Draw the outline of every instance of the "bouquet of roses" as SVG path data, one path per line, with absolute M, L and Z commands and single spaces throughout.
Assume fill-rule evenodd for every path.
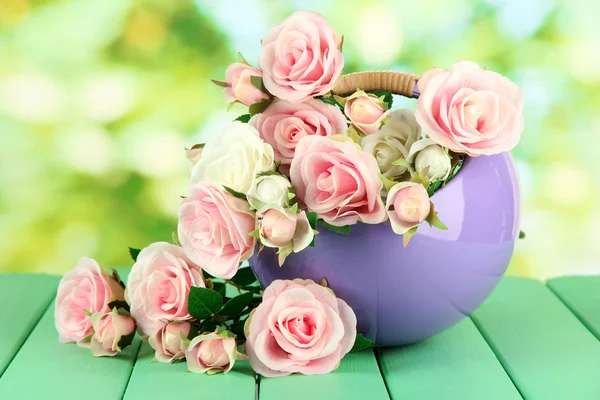
M 275 248 L 284 269 L 286 257 L 315 245 L 317 226 L 348 235 L 352 225 L 390 223 L 392 231 L 403 236 L 405 247 L 422 222 L 446 230 L 429 197 L 458 173 L 465 156 L 493 155 L 515 147 L 523 128 L 522 93 L 510 80 L 470 62 L 457 63 L 449 70 L 434 67 L 418 80 L 416 113 L 405 109 L 392 111 L 392 92 L 356 90 L 345 97 L 335 91 L 344 65 L 342 38 L 317 13 L 302 11 L 289 17 L 265 36 L 257 69 L 242 58 L 227 68 L 225 82 L 217 81 L 227 102 L 247 105 L 249 110 L 204 144 L 195 145 L 186 152 L 191 164 L 191 187 L 181 203 L 176 244 L 154 243 L 142 250 L 130 249 L 134 262 L 126 289 L 116 272 L 103 272 L 95 261 L 84 258 L 61 282 L 56 303 L 56 324 L 62 342 L 74 342 L 91 349 L 94 356 L 114 355 L 130 343 L 135 330 L 156 350 L 156 362 L 187 361 L 190 372 L 228 372 L 237 360 L 248 357 L 253 368 L 264 376 L 326 373 L 334 370 L 349 350 L 369 347 L 369 341 L 356 332 L 356 317 L 351 308 L 328 287 L 326 279 L 319 283 L 310 280 L 276 281 L 262 291 L 251 269 L 239 266 L 265 247 Z

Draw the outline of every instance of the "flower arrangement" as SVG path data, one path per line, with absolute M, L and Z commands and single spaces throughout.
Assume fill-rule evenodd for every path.
M 412 94 L 418 98 L 415 112 L 406 109 L 392 110 L 393 92 L 356 87 L 351 94 L 335 91 L 344 67 L 343 40 L 318 13 L 303 11 L 293 14 L 265 35 L 257 69 L 242 58 L 227 68 L 225 82 L 217 81 L 227 102 L 248 105 L 247 111 L 206 143 L 193 146 L 186 152 L 191 165 L 191 188 L 180 204 L 176 244 L 160 242 L 130 253 L 135 261 L 125 287 L 117 272 L 107 273 L 94 260 L 83 258 L 61 281 L 56 302 L 56 324 L 60 341 L 90 348 L 94 356 L 113 356 L 131 343 L 135 331 L 155 349 L 157 362 L 187 361 L 189 371 L 210 374 L 232 370 L 236 361 L 248 358 L 252 367 L 263 376 L 282 376 L 294 373 L 317 374 L 332 372 L 348 352 L 370 347 L 369 340 L 357 333 L 357 319 L 352 309 L 329 288 L 327 280 L 277 280 L 262 290 L 251 269 L 239 266 L 265 247 L 277 249 L 279 263 L 284 269 L 286 257 L 315 245 L 317 226 L 348 236 L 353 224 L 389 224 L 394 233 L 402 236 L 405 247 L 422 223 L 446 230 L 430 198 L 459 173 L 465 157 L 479 157 L 508 151 L 516 145 L 523 129 L 523 97 L 518 87 L 508 79 L 471 62 L 460 62 L 449 69 L 433 68 L 420 77 Z

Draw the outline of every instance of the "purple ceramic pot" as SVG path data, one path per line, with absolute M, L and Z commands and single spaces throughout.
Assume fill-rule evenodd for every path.
M 506 269 L 511 258 L 519 228 L 520 193 L 516 170 L 509 152 L 497 155 L 467 158 L 460 172 L 449 184 L 436 192 L 432 198 L 441 220 L 448 226 L 448 230 L 441 230 L 422 224 L 405 249 L 402 243 L 402 237 L 393 233 L 389 222 L 377 225 L 358 224 L 351 227 L 351 235 L 345 236 L 320 228 L 315 240 L 315 246 L 288 257 L 283 267 L 279 267 L 275 251 L 267 248 L 250 259 L 250 264 L 261 283 L 266 286 L 276 279 L 310 278 L 317 282 L 326 277 L 331 288 L 354 309 L 358 319 L 358 330 L 377 344 L 390 346 L 415 342 L 443 331 L 474 311 L 492 292 Z

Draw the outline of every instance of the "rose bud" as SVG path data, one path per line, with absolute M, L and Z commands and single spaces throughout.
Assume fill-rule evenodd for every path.
M 344 107 L 344 113 L 350 120 L 355 127 L 361 132 L 365 134 L 372 134 L 378 131 L 389 113 L 383 106 L 380 98 L 372 94 L 368 94 L 363 91 L 358 91 L 346 99 Z
M 427 191 L 423 185 L 413 182 L 402 182 L 393 186 L 390 190 L 388 194 L 386 205 L 387 212 L 390 219 L 393 231 L 398 234 L 403 234 L 417 226 L 427 218 L 430 212 L 430 201 Z M 392 210 L 389 209 L 393 206 Z
M 111 356 L 115 355 L 131 343 L 136 329 L 135 323 L 127 311 L 115 307 L 111 312 L 105 313 L 95 313 L 90 317 L 94 332 L 91 338 L 91 352 L 94 357 Z
M 186 158 L 188 159 L 190 171 L 199 161 L 204 147 L 204 144 L 197 144 L 190 148 L 191 149 L 186 149 Z
M 179 323 L 169 323 L 154 332 L 149 338 L 149 344 L 155 351 L 155 357 L 158 362 L 172 362 L 184 358 L 187 347 L 187 342 L 185 339 L 189 334 L 191 326 L 189 322 L 183 322 Z
M 261 243 L 268 247 L 280 249 L 279 253 L 279 264 L 282 265 L 286 257 L 293 252 L 298 252 L 309 246 L 315 236 L 307 218 L 305 211 L 302 211 L 298 214 L 289 209 L 281 210 L 275 208 L 271 208 L 261 215 L 259 215 L 259 235 Z
M 428 168 L 426 175 L 429 181 L 445 180 L 450 173 L 451 167 L 451 159 L 447 152 L 440 146 L 431 139 L 427 138 L 418 141 L 414 143 L 407 158 L 408 162 L 414 165 L 415 171 L 420 172 Z
M 55 323 L 59 336 L 60 343 L 76 342 L 83 347 L 89 347 L 89 341 L 82 342 L 92 334 L 92 326 L 89 314 L 109 312 L 108 304 L 114 301 L 124 301 L 124 290 L 120 283 L 115 280 L 119 275 L 112 276 L 102 269 L 95 260 L 85 257 L 80 259 L 73 270 L 64 275 L 59 284 L 55 305 Z
M 251 83 L 251 76 L 262 77 L 262 73 L 257 69 L 245 64 L 237 62 L 229 65 L 226 71 L 226 79 L 227 87 L 223 87 L 223 97 L 228 102 L 232 102 L 237 101 L 247 106 L 257 103 L 265 99 L 269 99 L 269 96 Z
M 243 360 L 248 358 L 245 355 L 238 352 L 236 341 L 234 335 L 227 331 L 221 332 L 217 331 L 210 333 L 206 333 L 196 337 L 191 341 L 185 354 L 187 360 L 188 370 L 195 373 L 207 373 L 211 375 L 222 371 L 226 373 L 232 369 L 236 360 Z
M 277 208 L 283 211 L 283 205 L 287 204 L 289 200 L 288 196 L 291 183 L 287 178 L 281 175 L 264 175 L 256 178 L 247 194 L 248 201 L 252 207 L 256 209 L 259 213 L 264 211 L 269 208 Z

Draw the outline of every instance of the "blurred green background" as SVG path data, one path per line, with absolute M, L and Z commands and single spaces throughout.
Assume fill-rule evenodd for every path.
M 433 66 L 448 66 L 463 59 L 476 61 L 513 79 L 524 90 L 526 130 L 515 152 L 523 191 L 522 227 L 528 238 L 519 241 L 509 273 L 543 279 L 562 274 L 600 273 L 600 211 L 597 207 L 600 139 L 600 35 L 597 17 L 600 13 L 600 2 L 580 0 L 506 0 L 418 1 L 372 0 L 368 2 L 331 1 L 203 0 L 0 0 L 0 271 L 16 271 L 64 273 L 83 255 L 95 257 L 104 266 L 129 265 L 127 246 L 142 247 L 154 241 L 172 239 L 180 195 L 186 192 L 189 177 L 183 150 L 243 112 L 235 106 L 228 114 L 219 90 L 209 79 L 223 79 L 226 66 L 235 60 L 238 50 L 254 65 L 260 51 L 260 39 L 271 28 L 296 9 L 313 9 L 325 15 L 338 32 L 345 35 L 346 71 L 390 69 L 420 73 Z M 398 103 L 414 109 L 414 101 L 405 100 Z

